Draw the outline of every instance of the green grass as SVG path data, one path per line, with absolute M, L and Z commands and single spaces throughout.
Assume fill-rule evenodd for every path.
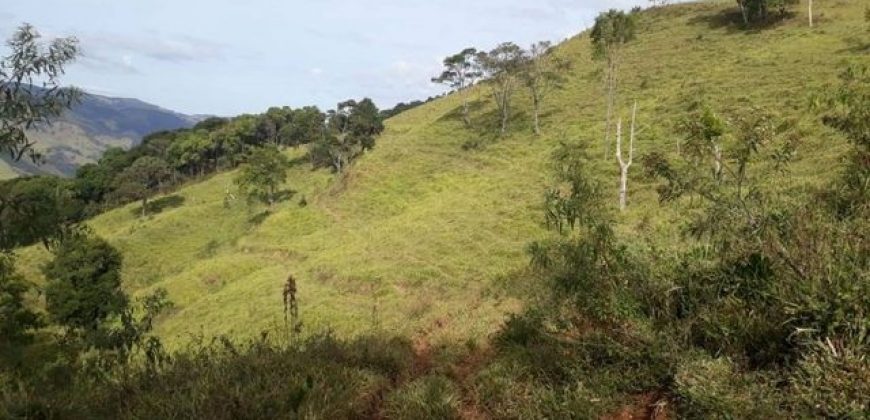
M 177 190 L 184 202 L 141 220 L 135 203 L 97 217 L 89 225 L 124 252 L 124 280 L 129 291 L 139 294 L 160 286 L 167 289 L 176 307 L 158 324 L 158 332 L 172 345 L 184 344 L 191 335 L 249 337 L 282 326 L 281 285 L 289 272 L 297 277 L 301 316 L 307 332 L 328 328 L 343 336 L 359 335 L 378 327 L 406 336 L 426 332 L 432 339 L 457 342 L 494 332 L 506 313 L 517 309 L 522 299 L 503 285 L 522 284 L 527 261 L 524 245 L 547 234 L 540 222 L 542 194 L 549 182 L 548 157 L 559 141 L 588 141 L 594 156 L 601 156 L 604 107 L 600 63 L 592 61 L 588 36 L 582 34 L 563 43 L 556 51 L 573 62 L 564 89 L 553 93 L 544 103 L 543 136 L 531 136 L 527 95 L 519 94 L 509 137 L 495 138 L 496 112 L 488 101 L 475 108 L 473 130 L 466 130 L 457 116 L 460 100 L 452 95 L 391 118 L 374 151 L 359 159 L 343 178 L 313 170 L 305 163 L 293 167 L 287 185 L 296 195 L 277 205 L 266 218 L 258 217 L 265 208 L 250 208 L 240 199 L 224 207 L 225 188 L 232 188 L 233 172 L 219 174 Z M 636 148 L 639 155 L 653 151 L 674 152 L 677 138 L 672 129 L 688 101 L 703 96 L 723 112 L 751 104 L 766 106 L 796 120 L 805 136 L 790 181 L 794 187 L 824 182 L 834 174 L 845 142 L 807 110 L 807 99 L 814 90 L 834 80 L 843 64 L 868 60 L 863 1 L 828 2 L 818 9 L 817 27 L 808 29 L 802 7 L 795 18 L 769 29 L 747 32 L 719 23 L 723 11 L 734 9 L 732 0 L 673 6 L 644 13 L 636 40 L 625 49 L 621 73 L 620 107 L 625 117 L 631 100 L 639 100 L 639 123 L 644 129 Z M 631 172 L 628 210 L 621 217 L 620 234 L 653 237 L 667 246 L 680 243 L 671 211 L 657 205 L 653 181 L 643 179 L 637 162 Z M 48 255 L 38 247 L 21 251 L 20 267 L 27 277 L 39 282 L 39 268 Z M 595 158 L 602 178 L 612 180 L 615 206 L 618 165 Z M 462 150 L 469 140 L 483 143 L 479 149 Z M 485 101 L 485 91 L 479 86 L 472 94 Z M 302 156 L 304 150 L 290 150 L 291 157 Z M 297 204 L 304 195 L 308 206 Z

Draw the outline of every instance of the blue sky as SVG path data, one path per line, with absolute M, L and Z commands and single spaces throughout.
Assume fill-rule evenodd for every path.
M 383 109 L 397 102 L 424 98 L 444 90 L 428 81 L 439 71 L 441 58 L 469 46 L 488 49 L 503 41 L 512 41 L 524 46 L 539 40 L 561 41 L 590 25 L 599 11 L 611 7 L 624 8 L 647 4 L 646 0 L 310 0 L 45 0 L 9 1 L 0 10 L 0 31 L 5 39 L 22 21 L 35 25 L 46 37 L 74 35 L 80 38 L 83 55 L 68 71 L 65 81 L 93 92 L 113 96 L 134 97 L 181 112 L 226 115 L 262 111 L 273 105 L 301 106 L 311 104 L 327 108 L 346 98 L 372 97 Z

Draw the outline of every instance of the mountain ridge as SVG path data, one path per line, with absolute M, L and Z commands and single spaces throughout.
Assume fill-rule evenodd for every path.
M 36 148 L 43 154 L 43 162 L 35 163 L 24 158 L 19 161 L 14 161 L 8 156 L 0 156 L 0 179 L 11 178 L 17 176 L 46 174 L 68 177 L 73 175 L 79 166 L 97 161 L 106 149 L 113 147 L 129 148 L 139 143 L 145 135 L 158 131 L 191 127 L 199 121 L 209 116 L 203 115 L 188 115 L 134 98 L 113 97 L 84 92 L 79 102 L 52 124 L 30 131 L 29 135 L 36 141 Z

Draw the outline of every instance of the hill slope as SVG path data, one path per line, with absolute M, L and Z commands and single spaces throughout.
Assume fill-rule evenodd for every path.
M 588 37 L 583 33 L 560 46 L 557 52 L 573 62 L 564 90 L 554 92 L 544 104 L 543 136 L 533 137 L 528 122 L 528 97 L 519 96 L 509 137 L 494 138 L 496 116 L 482 86 L 475 89 L 474 130 L 466 130 L 458 117 L 459 98 L 449 96 L 391 118 L 374 151 L 361 158 L 344 178 L 309 169 L 304 163 L 293 168 L 287 185 L 296 195 L 278 205 L 270 215 L 236 200 L 225 204 L 225 192 L 231 187 L 233 173 L 224 173 L 180 189 L 161 213 L 140 220 L 136 203 L 93 219 L 94 230 L 125 252 L 125 283 L 132 292 L 165 286 L 176 305 L 172 313 L 160 321 L 159 332 L 173 344 L 197 334 L 249 337 L 282 324 L 281 287 L 289 272 L 298 277 L 301 317 L 308 331 L 328 327 L 345 336 L 380 327 L 408 335 L 425 334 L 435 339 L 468 339 L 486 335 L 519 303 L 532 280 L 525 276 L 525 244 L 546 234 L 540 223 L 542 194 L 548 183 L 548 157 L 559 141 L 587 141 L 595 152 L 601 149 L 604 107 L 599 63 L 592 61 Z M 674 121 L 683 114 L 688 101 L 704 97 L 723 111 L 752 104 L 766 106 L 798 120 L 805 139 L 792 172 L 792 186 L 799 192 L 804 185 L 826 181 L 840 161 L 844 141 L 805 109 L 809 93 L 835 79 L 842 63 L 868 60 L 861 1 L 847 1 L 826 5 L 817 27 L 811 30 L 799 16 L 778 26 L 747 34 L 731 25 L 732 0 L 669 7 L 643 13 L 637 40 L 625 49 L 622 67 L 620 103 L 624 112 L 635 97 L 639 102 L 639 124 L 644 128 L 636 152 L 675 150 Z M 621 234 L 653 236 L 666 247 L 677 243 L 677 227 L 670 224 L 668 210 L 657 205 L 653 183 L 632 168 L 629 210 L 622 215 Z M 38 279 L 38 266 L 48 257 L 38 248 L 23 251 L 21 264 L 29 277 Z M 612 179 L 615 206 L 617 163 L 595 159 L 602 177 Z M 470 141 L 483 145 L 477 149 L 463 150 Z M 287 152 L 300 157 L 303 149 Z
M 0 157 L 0 179 L 13 177 L 19 174 L 52 174 L 62 176 L 70 176 L 74 174 L 77 167 L 97 160 L 108 147 L 121 147 L 127 149 L 141 141 L 145 135 L 157 131 L 189 127 L 199 120 L 199 117 L 189 116 L 172 111 L 135 99 L 107 97 L 88 93 L 84 95 L 80 103 L 64 114 L 62 118 L 50 126 L 34 130 L 30 134 L 47 160 L 44 164 L 36 165 L 25 159 L 14 163 L 6 156 Z

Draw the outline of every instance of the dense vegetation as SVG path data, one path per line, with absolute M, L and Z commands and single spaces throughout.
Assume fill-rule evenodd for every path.
M 745 33 L 740 12 L 728 1 L 602 14 L 593 30 L 555 49 L 541 43 L 526 51 L 508 42 L 485 54 L 469 49 L 447 59 L 440 78 L 460 92 L 394 117 L 383 128 L 371 101 L 345 102 L 314 124 L 274 124 L 288 114 L 207 121 L 198 128 L 153 136 L 153 150 L 125 161 L 106 185 L 132 191 L 127 200 L 151 199 L 169 173 L 181 180 L 231 169 L 153 200 L 154 212 L 142 219 L 147 201 L 105 213 L 81 226 L 84 206 L 68 204 L 78 190 L 55 186 L 66 181 L 35 177 L 2 186 L 22 199 L 33 196 L 46 221 L 23 228 L 17 205 L 0 212 L 4 250 L 37 243 L 17 253 L 26 266 L 17 274 L 10 253 L 0 263 L 0 318 L 9 368 L 0 370 L 0 413 L 10 417 L 377 418 L 583 418 L 661 414 L 692 418 L 862 418 L 868 413 L 870 294 L 868 234 L 870 169 L 870 72 L 865 63 L 868 41 L 855 37 L 857 4 L 832 5 L 821 32 L 806 31 L 795 19 Z M 242 152 L 176 160 L 212 134 L 258 118 L 265 122 L 262 138 Z M 289 269 L 298 277 L 301 329 L 280 326 L 280 284 Z M 248 197 L 270 207 L 254 216 L 234 205 L 232 182 Z M 301 170 L 290 162 L 304 158 L 336 172 Z M 47 296 L 27 302 L 27 278 L 40 285 Z M 618 150 L 624 139 L 636 163 L 631 173 Z M 296 149 L 287 146 L 319 127 L 320 137 Z M 449 81 L 461 70 L 474 80 L 479 59 L 481 81 Z M 630 29 L 632 36 L 611 35 L 602 27 Z M 709 68 L 711 52 L 722 55 L 717 69 Z M 275 198 L 302 194 L 299 205 Z M 631 123 L 623 126 L 623 108 L 631 109 Z M 380 132 L 377 152 L 364 155 Z M 828 57 L 823 67 L 812 54 Z

